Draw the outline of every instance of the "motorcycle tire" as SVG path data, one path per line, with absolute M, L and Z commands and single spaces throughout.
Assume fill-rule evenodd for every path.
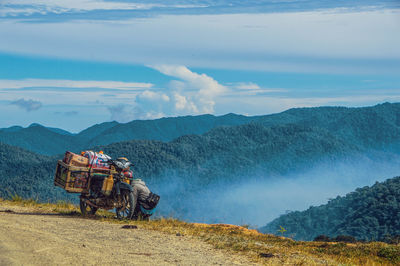
M 80 201 L 80 209 L 83 216 L 89 215 L 93 215 L 97 212 L 98 208 L 92 206 L 86 203 L 86 200 L 81 198 Z
M 124 190 L 122 190 L 121 193 L 122 205 L 124 205 L 120 208 L 116 208 L 116 214 L 118 219 L 131 219 L 133 215 L 134 211 L 133 200 L 134 202 L 133 197 L 134 197 L 132 192 Z

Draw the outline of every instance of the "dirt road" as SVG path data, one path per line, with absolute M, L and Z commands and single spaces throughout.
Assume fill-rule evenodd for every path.
M 41 214 L 31 212 L 26 208 L 14 206 L 8 206 L 0 203 L 0 265 L 111 265 L 242 265 L 247 265 L 251 264 L 245 257 L 229 254 L 215 248 L 199 240 L 185 236 L 179 236 L 146 230 L 141 228 L 133 229 L 123 229 L 121 225 L 70 216 L 65 216 L 48 213 Z

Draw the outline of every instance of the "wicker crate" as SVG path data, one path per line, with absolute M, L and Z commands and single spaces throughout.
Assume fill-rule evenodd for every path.
M 64 162 L 60 160 L 57 165 L 54 181 L 54 185 L 60 187 L 64 189 L 68 192 L 75 193 L 89 193 L 89 185 L 90 181 L 89 174 L 89 167 L 81 167 L 70 165 L 65 164 Z

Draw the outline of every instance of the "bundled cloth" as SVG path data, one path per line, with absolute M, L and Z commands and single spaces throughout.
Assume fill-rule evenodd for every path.
M 110 169 L 110 166 L 108 162 L 111 158 L 111 157 L 101 152 L 88 151 L 84 151 L 83 153 L 82 151 L 82 156 L 88 159 L 88 167 L 95 169 Z

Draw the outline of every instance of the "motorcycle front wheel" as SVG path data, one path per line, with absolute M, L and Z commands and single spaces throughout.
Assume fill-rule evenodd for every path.
M 131 219 L 132 216 L 134 211 L 133 201 L 133 193 L 129 191 L 123 190 L 121 192 L 121 199 L 122 203 L 120 208 L 116 208 L 116 214 L 118 219 Z
M 85 199 L 81 198 L 80 199 L 80 209 L 83 216 L 89 215 L 94 215 L 98 209 L 98 208 L 92 206 L 88 204 L 87 203 Z

